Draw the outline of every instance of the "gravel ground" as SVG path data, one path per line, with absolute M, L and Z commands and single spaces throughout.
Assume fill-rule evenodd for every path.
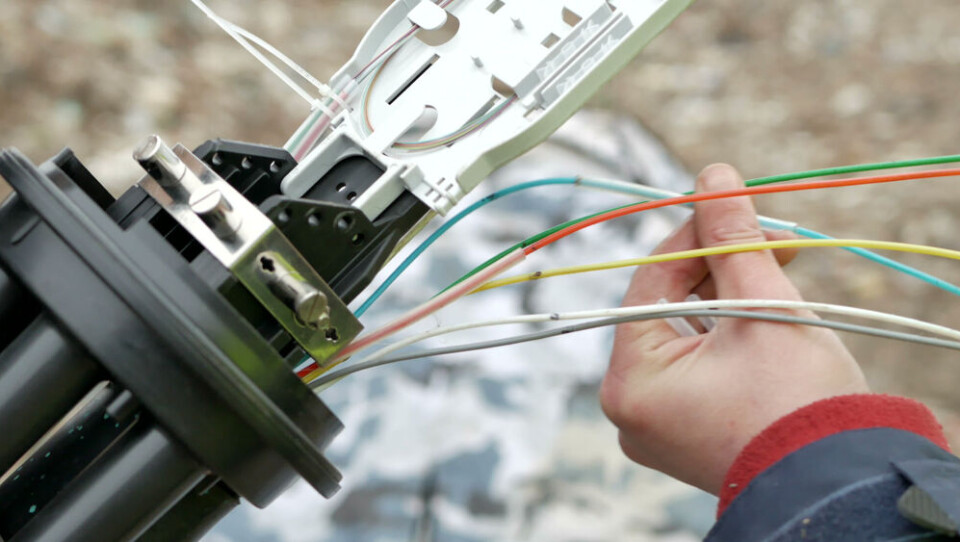
M 693 171 L 713 161 L 730 161 L 750 176 L 842 164 L 954 153 L 960 132 L 954 95 L 960 90 L 960 42 L 956 1 L 932 0 L 911 4 L 894 0 L 810 0 L 803 2 L 748 0 L 703 0 L 688 11 L 594 100 L 594 107 L 617 110 L 636 117 L 658 134 Z M 138 176 L 129 153 L 141 136 L 154 131 L 191 146 L 213 136 L 280 144 L 305 114 L 304 106 L 186 2 L 79 0 L 68 2 L 2 0 L 0 10 L 0 145 L 17 146 L 37 161 L 70 144 L 116 192 Z M 836 236 L 858 236 L 960 248 L 955 236 L 960 189 L 949 180 L 764 198 L 760 205 L 767 214 L 793 219 Z M 213 2 L 221 13 L 272 41 L 323 78 L 333 73 L 387 2 L 265 1 Z M 960 321 L 960 305 L 940 292 L 830 250 L 804 253 L 790 271 L 809 298 L 887 310 L 955 325 Z M 878 390 L 911 394 L 935 405 L 954 436 L 960 436 L 960 401 L 954 392 L 960 382 L 955 356 L 937 350 L 857 338 L 846 339 Z M 905 258 L 948 279 L 958 275 L 951 264 L 922 258 Z

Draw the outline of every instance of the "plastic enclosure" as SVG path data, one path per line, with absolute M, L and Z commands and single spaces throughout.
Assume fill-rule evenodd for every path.
M 383 175 L 352 203 L 373 220 L 407 188 L 434 211 L 444 214 L 495 169 L 544 140 L 584 104 L 595 91 L 621 69 L 694 0 L 563 0 L 557 3 L 532 0 L 453 0 L 444 8 L 427 0 L 396 0 L 366 34 L 352 59 L 333 77 L 331 87 L 339 89 L 350 110 L 338 116 L 322 140 L 285 179 L 281 187 L 287 196 L 298 197 L 342 159 L 363 154 L 381 166 Z M 394 146 L 399 142 L 432 140 L 453 133 L 512 99 L 501 112 L 472 133 L 441 146 L 420 150 Z M 353 77 L 411 28 L 420 27 L 375 73 L 354 82 Z

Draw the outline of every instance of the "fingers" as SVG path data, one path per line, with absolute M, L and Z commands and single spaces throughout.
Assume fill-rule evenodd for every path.
M 693 293 L 704 299 L 717 299 L 716 284 L 712 276 L 708 275 L 702 282 L 693 289 Z M 787 248 L 783 249 L 778 249 L 773 252 L 774 256 L 781 267 L 785 267 L 793 261 L 799 253 L 799 249 L 795 248 Z M 767 241 L 792 240 L 798 237 L 791 232 L 780 230 L 764 230 L 763 233 Z
M 783 273 L 774 255 L 769 251 L 719 255 L 706 258 L 707 266 L 716 286 L 716 296 L 720 298 L 767 298 L 798 299 L 799 295 Z M 696 212 L 694 220 L 698 243 L 705 248 L 744 243 L 761 242 L 767 240 L 757 222 L 755 209 L 749 197 L 735 197 L 695 203 Z M 697 178 L 697 192 L 704 192 L 728 190 L 744 187 L 744 183 L 738 172 L 729 165 L 719 164 L 708 166 Z
M 672 302 L 684 300 L 694 287 L 702 282 L 709 272 L 703 259 L 689 259 L 652 265 L 642 266 L 636 271 L 623 301 L 624 306 L 655 304 L 662 298 Z M 649 351 L 670 340 L 677 338 L 678 334 L 663 320 L 652 320 L 618 327 L 618 339 L 630 341 L 631 343 L 642 342 L 637 345 Z M 698 249 L 695 226 L 692 220 L 685 223 L 654 250 L 655 254 Z
M 708 275 L 707 267 L 703 259 L 687 259 L 639 267 L 634 275 L 624 300 L 624 305 L 638 305 L 655 303 L 663 297 L 671 301 L 681 300 L 687 296 L 693 287 L 700 283 Z M 695 226 L 692 220 L 688 220 L 655 249 L 651 254 L 659 254 L 691 250 L 698 248 Z

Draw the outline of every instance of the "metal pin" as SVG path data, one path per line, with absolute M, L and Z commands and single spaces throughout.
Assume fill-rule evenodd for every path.
M 521 30 L 525 27 L 520 19 L 521 18 L 513 18 L 511 19 L 516 29 Z
M 187 167 L 173 151 L 156 135 L 151 135 L 142 142 L 134 152 L 133 156 L 149 174 L 163 186 L 172 186 L 180 183 L 187 171 Z
M 328 301 L 325 295 L 321 292 L 315 289 L 311 291 L 305 292 L 294 300 L 294 310 L 297 320 L 312 327 L 323 328 L 327 327 L 330 322 Z
M 242 217 L 236 213 L 222 192 L 214 186 L 204 185 L 191 194 L 188 203 L 190 207 L 219 238 L 227 239 L 235 235 L 239 230 L 242 224 Z
M 330 325 L 330 316 L 329 303 L 325 294 L 294 275 L 287 268 L 277 254 L 270 252 L 265 252 L 258 255 L 256 260 L 258 273 L 264 280 L 271 292 L 292 309 L 299 323 L 314 329 L 327 329 Z
M 473 56 L 472 59 L 476 67 L 483 67 L 483 63 L 481 59 L 477 56 Z

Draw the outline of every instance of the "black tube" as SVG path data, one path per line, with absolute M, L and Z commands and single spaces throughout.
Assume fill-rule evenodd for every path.
M 111 416 L 107 409 L 119 394 L 115 386 L 105 381 L 91 391 L 70 415 L 59 422 L 10 472 L 0 479 L 0 540 L 9 540 L 37 514 L 29 512 L 32 506 L 42 509 L 128 429 L 134 421 L 134 416 L 127 416 L 125 420 Z
M 10 277 L 4 270 L 0 267 L 0 350 L 2 350 L 37 316 L 39 309 L 35 299 L 19 284 Z
M 203 479 L 203 470 L 186 451 L 152 423 L 140 421 L 114 446 L 33 519 L 13 538 L 13 542 L 94 542 L 135 540 L 171 507 Z
M 0 443 L 0 472 L 5 472 L 49 429 L 73 408 L 101 378 L 101 371 L 98 365 L 89 359 L 78 345 L 69 339 L 45 316 L 40 316 L 0 354 L 0 418 L 3 422 L 2 439 Z
M 39 306 L 35 298 L 0 266 L 0 350 L 4 349 L 39 313 Z M 14 193 L 0 203 L 0 210 L 7 211 L 20 204 L 18 196 Z
M 214 476 L 208 476 L 139 538 L 136 542 L 165 542 L 169 541 L 188 542 L 198 541 L 217 523 L 239 504 L 239 497 Z

